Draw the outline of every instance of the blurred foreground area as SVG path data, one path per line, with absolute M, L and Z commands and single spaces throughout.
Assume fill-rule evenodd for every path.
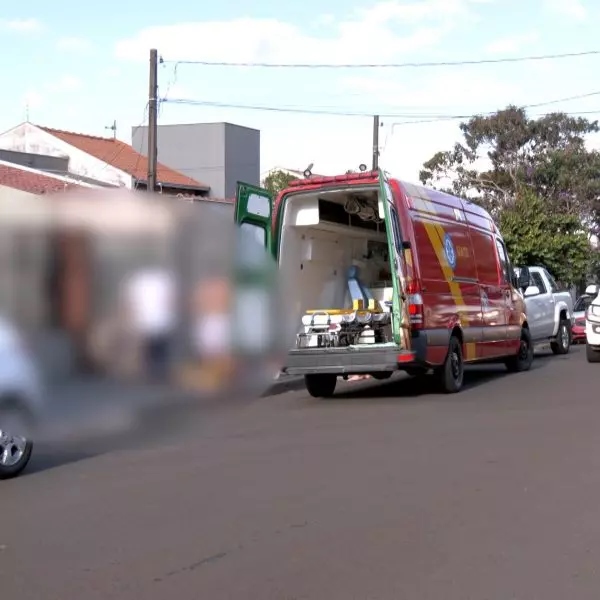
M 81 190 L 39 197 L 30 204 L 3 202 L 0 211 L 0 398 L 27 399 L 24 404 L 33 416 L 34 439 L 70 439 L 168 430 L 208 401 L 229 402 L 252 399 L 265 391 L 278 371 L 285 349 L 291 346 L 278 332 L 283 318 L 275 263 L 253 237 L 235 226 L 231 215 L 222 213 L 207 202 L 191 203 L 181 199 L 119 190 Z

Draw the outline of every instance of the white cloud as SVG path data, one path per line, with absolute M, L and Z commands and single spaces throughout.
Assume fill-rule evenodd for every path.
M 489 43 L 484 50 L 491 54 L 513 54 L 527 51 L 529 47 L 539 41 L 540 37 L 539 32 L 527 32 L 529 33 L 517 34 L 497 39 Z
M 43 98 L 41 94 L 37 91 L 32 89 L 26 92 L 23 97 L 23 103 L 28 110 L 38 108 L 43 104 Z
M 73 76 L 69 75 L 64 75 L 59 78 L 50 85 L 50 90 L 57 92 L 66 92 L 75 91 L 81 88 L 82 84 L 81 80 Z
M 121 69 L 118 67 L 114 66 L 110 66 L 101 72 L 101 76 L 113 79 L 119 77 L 122 73 Z
M 32 18 L 20 18 L 10 20 L 0 19 L 0 29 L 11 31 L 18 33 L 30 33 L 37 32 L 43 29 L 43 25 L 39 20 Z
M 389 113 L 421 115 L 425 118 L 431 115 L 466 114 L 488 110 L 493 111 L 500 105 L 516 101 L 521 89 L 514 84 L 508 84 L 492 76 L 478 75 L 477 85 L 473 85 L 473 75 L 468 72 L 447 72 L 433 77 L 428 75 L 399 82 L 386 78 L 356 77 L 347 77 L 340 80 L 340 85 L 350 91 L 360 91 L 361 99 L 365 102 L 381 103 L 382 99 L 388 99 Z M 393 105 L 389 104 L 389 98 L 393 98 Z
M 588 15 L 588 11 L 581 0 L 545 0 L 546 7 L 551 12 L 561 17 L 565 17 L 580 21 L 585 19 Z
M 87 50 L 91 47 L 91 43 L 88 39 L 80 37 L 62 37 L 57 42 L 57 46 L 60 50 L 69 51 L 82 51 Z
M 176 83 L 174 84 L 166 84 L 163 89 L 159 89 L 159 95 L 162 97 L 167 97 L 171 99 L 189 99 L 194 97 L 194 94 L 186 87 Z
M 148 48 L 158 47 L 166 60 L 251 61 L 319 63 L 324 61 L 336 63 L 385 61 L 438 44 L 453 27 L 474 16 L 472 9 L 475 0 L 389 0 L 356 10 L 345 19 L 331 24 L 331 35 L 315 37 L 295 24 L 272 19 L 241 18 L 229 21 L 202 21 L 144 28 L 132 37 L 118 42 L 115 48 L 116 56 L 122 60 L 148 60 Z M 239 40 L 235 45 L 230 40 Z

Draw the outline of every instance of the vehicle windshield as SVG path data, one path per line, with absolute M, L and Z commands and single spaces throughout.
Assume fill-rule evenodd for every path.
M 585 312 L 593 300 L 593 296 L 585 295 L 578 298 L 574 306 L 574 312 Z

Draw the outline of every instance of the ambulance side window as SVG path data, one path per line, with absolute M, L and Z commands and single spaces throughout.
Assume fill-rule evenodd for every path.
M 504 243 L 500 240 L 496 238 L 496 245 L 501 268 L 502 276 L 502 283 L 509 284 L 511 283 L 511 271 L 509 262 L 508 257 Z
M 494 286 L 498 285 L 498 274 L 497 263 L 495 259 L 491 260 L 489 259 L 495 256 L 494 239 L 491 235 L 476 229 L 471 229 L 471 236 L 478 277 L 481 284 L 488 286 Z

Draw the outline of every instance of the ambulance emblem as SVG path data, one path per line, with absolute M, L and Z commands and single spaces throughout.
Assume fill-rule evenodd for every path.
M 451 238 L 449 234 L 445 234 L 444 241 L 444 251 L 446 260 L 450 267 L 454 270 L 456 266 L 457 261 L 457 257 L 454 245 Z

